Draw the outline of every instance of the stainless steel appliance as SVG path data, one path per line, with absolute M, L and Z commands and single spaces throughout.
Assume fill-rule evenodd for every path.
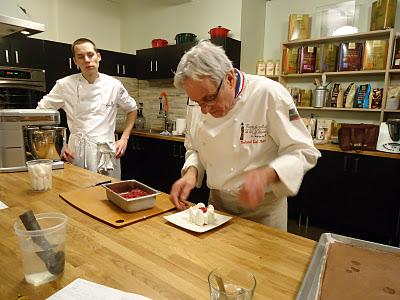
M 57 126 L 60 122 L 60 115 L 57 110 L 15 109 L 0 109 L 0 172 L 13 172 L 26 170 L 26 161 L 42 158 L 46 158 L 53 159 L 53 169 L 63 168 L 63 163 L 61 160 L 66 139 L 66 128 Z
M 28 69 L 9 67 L 0 67 L 0 109 L 25 109 L 36 108 L 38 101 L 40 101 L 46 91 L 45 72 L 44 70 L 34 69 Z
M 382 122 L 380 127 L 377 144 L 377 150 L 380 151 L 392 153 L 400 153 L 400 119 L 388 119 L 387 122 Z
M 9 35 L 19 33 L 19 32 L 24 35 L 30 35 L 42 32 L 45 30 L 45 26 L 43 24 L 39 23 L 33 21 L 30 16 L 25 9 L 20 6 L 15 0 L 1 0 L 0 25 L 0 37 L 8 36 Z

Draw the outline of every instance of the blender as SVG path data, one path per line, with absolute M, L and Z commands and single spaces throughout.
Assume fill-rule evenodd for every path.
M 379 151 L 393 153 L 400 153 L 400 119 L 389 119 L 385 122 L 381 123 L 378 137 L 377 146 L 377 150 Z

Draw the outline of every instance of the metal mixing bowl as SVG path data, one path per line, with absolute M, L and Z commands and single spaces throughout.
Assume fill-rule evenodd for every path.
M 45 126 L 37 128 L 26 128 L 27 136 L 27 146 L 30 151 L 32 155 L 35 159 L 44 159 L 61 160 L 63 154 L 64 148 L 66 141 L 66 127 Z

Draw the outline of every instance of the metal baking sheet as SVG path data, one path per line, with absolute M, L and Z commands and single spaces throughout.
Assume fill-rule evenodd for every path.
M 323 275 L 326 261 L 327 253 L 330 243 L 335 242 L 340 242 L 351 245 L 369 249 L 373 249 L 391 253 L 400 254 L 400 248 L 385 245 L 339 235 L 330 233 L 322 234 L 316 247 L 311 261 L 297 295 L 296 300 L 317 300 L 319 295 L 320 286 L 321 280 L 320 280 Z

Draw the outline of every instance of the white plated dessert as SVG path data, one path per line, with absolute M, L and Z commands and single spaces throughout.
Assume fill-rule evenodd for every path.
M 193 223 L 200 226 L 206 225 L 210 225 L 215 223 L 215 215 L 214 208 L 211 204 L 206 207 L 203 203 L 199 203 L 194 206 L 193 206 L 188 209 L 189 217 L 189 222 Z

